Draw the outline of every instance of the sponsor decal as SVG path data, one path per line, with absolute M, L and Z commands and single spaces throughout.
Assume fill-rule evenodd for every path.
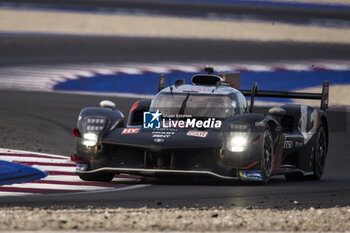
M 239 171 L 239 176 L 242 178 L 252 179 L 257 180 L 261 180 L 262 178 L 261 171 Z
M 298 147 L 302 147 L 303 146 L 303 142 L 301 142 L 295 141 L 295 146 Z
M 152 131 L 156 133 L 159 132 L 176 132 L 179 130 L 175 128 L 160 128 L 159 129 L 155 129 Z
M 148 129 L 156 129 L 161 127 L 161 120 L 160 116 L 162 115 L 159 111 L 158 109 L 156 112 L 144 112 L 143 115 L 143 128 Z
M 302 134 L 304 138 L 304 144 L 307 144 L 308 142 L 316 132 L 317 128 L 317 123 L 319 119 L 318 112 L 314 109 L 310 107 L 306 106 L 300 106 L 301 110 L 301 115 L 299 123 L 299 129 Z M 313 109 L 314 110 L 310 113 L 308 113 L 308 109 L 311 110 Z M 311 128 L 309 127 L 310 125 L 311 127 Z
M 209 118 L 205 120 L 199 120 L 195 118 L 192 118 L 192 116 L 186 115 L 184 117 L 188 119 L 183 119 L 184 115 L 172 115 L 176 119 L 172 119 L 169 114 L 162 119 L 161 120 L 162 113 L 160 113 L 158 109 L 156 112 L 144 112 L 143 119 L 143 128 L 148 129 L 172 128 L 221 128 L 222 124 L 222 121 L 214 118 Z
M 195 118 L 190 118 L 192 119 L 181 120 L 163 119 L 162 123 L 162 127 L 167 128 L 221 128 L 222 124 L 221 120 L 217 120 L 214 118 L 210 118 L 206 120 L 198 120 Z
M 291 149 L 293 145 L 293 141 L 285 141 L 284 144 L 284 149 Z
M 140 128 L 124 128 L 122 132 L 122 134 L 137 134 L 139 132 Z
M 152 137 L 155 138 L 170 138 L 173 134 L 174 136 L 175 132 L 169 131 L 153 131 L 152 133 Z
M 207 136 L 208 132 L 204 131 L 197 131 L 191 130 L 187 132 L 187 136 L 192 136 L 205 138 Z
M 212 89 L 210 88 L 184 88 L 180 87 L 182 88 L 175 88 L 174 91 L 179 91 L 194 92 L 212 92 Z
M 153 142 L 160 143 L 164 142 L 164 139 L 160 138 L 157 138 L 153 140 L 155 141 Z
M 76 171 L 86 171 L 87 169 L 87 165 L 83 164 L 76 163 Z

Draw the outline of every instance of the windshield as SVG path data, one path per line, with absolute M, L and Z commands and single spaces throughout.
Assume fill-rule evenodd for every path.
M 150 109 L 152 111 L 158 110 L 165 116 L 173 116 L 178 114 L 185 115 L 190 115 L 193 117 L 202 117 L 225 118 L 240 113 L 240 109 L 237 108 L 237 101 L 231 98 L 227 95 L 210 95 L 206 94 L 186 93 L 160 93 L 152 102 Z

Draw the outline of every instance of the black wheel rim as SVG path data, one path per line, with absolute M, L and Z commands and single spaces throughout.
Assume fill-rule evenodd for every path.
M 272 142 L 271 137 L 269 131 L 266 131 L 264 137 L 263 155 L 264 163 L 264 168 L 266 177 L 268 177 L 271 175 L 272 169 L 272 159 L 273 153 Z

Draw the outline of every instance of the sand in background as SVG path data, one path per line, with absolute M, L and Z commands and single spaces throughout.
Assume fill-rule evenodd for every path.
M 329 106 L 349 106 L 350 104 L 350 85 L 330 85 L 329 92 Z M 322 93 L 322 87 L 312 87 L 314 88 L 309 88 L 298 90 L 298 92 Z M 295 100 L 296 103 L 305 104 L 315 105 L 319 105 L 320 101 L 318 100 Z
M 192 38 L 228 40 L 281 41 L 312 42 L 346 43 L 350 43 L 350 29 L 344 28 L 333 28 L 310 26 L 291 25 L 274 22 L 254 22 L 211 19 L 185 18 L 162 16 L 142 16 L 114 14 L 108 15 L 83 13 L 56 12 L 32 10 L 0 10 L 0 31 L 18 33 L 16 32 L 33 33 L 95 35 L 124 36 L 145 37 L 180 38 Z

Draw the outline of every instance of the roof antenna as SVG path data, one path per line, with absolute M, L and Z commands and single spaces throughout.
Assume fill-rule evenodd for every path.
M 212 66 L 208 65 L 206 65 L 204 69 L 207 74 L 210 75 L 214 73 L 214 68 Z

